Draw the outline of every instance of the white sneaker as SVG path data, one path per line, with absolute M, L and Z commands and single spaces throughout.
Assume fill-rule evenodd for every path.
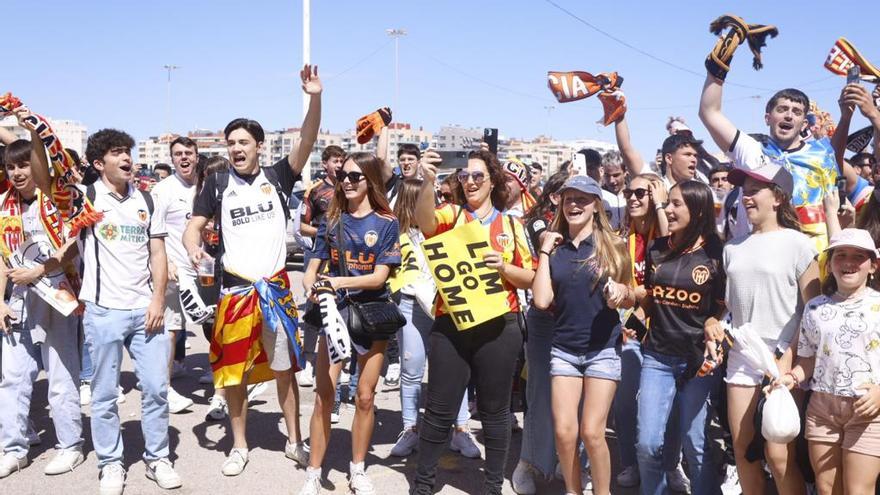
M 226 476 L 236 476 L 242 473 L 248 461 L 248 449 L 233 448 L 228 456 L 222 465 L 222 474 Z
M 339 423 L 340 419 L 340 413 L 341 401 L 336 401 L 331 412 L 330 418 L 331 424 L 335 424 Z
M 417 447 L 419 439 L 418 434 L 414 428 L 408 428 L 401 431 L 395 444 L 390 451 L 390 456 L 401 457 L 405 457 L 411 454 Z
M 28 426 L 26 435 L 29 446 L 33 446 L 40 445 L 42 441 L 32 421 L 28 420 Z
M 199 377 L 198 382 L 205 385 L 209 384 L 213 384 L 213 374 L 211 369 L 209 368 L 203 375 Z
M 22 457 L 18 457 L 11 453 L 4 453 L 0 459 L 0 478 L 4 478 L 15 472 L 19 471 L 28 465 L 30 461 L 26 455 Z
M 186 339 L 184 345 L 185 349 L 191 349 L 191 344 L 189 339 Z
M 183 363 L 177 361 L 173 361 L 171 369 L 170 378 L 172 380 L 179 378 L 184 377 L 189 373 L 186 367 Z
M 160 488 L 165 489 L 172 489 L 182 487 L 182 482 L 181 477 L 174 471 L 173 466 L 170 460 L 166 458 L 162 458 L 147 464 L 145 474 L 148 479 L 155 481 Z
M 357 465 L 350 463 L 349 487 L 351 492 L 355 495 L 375 495 L 375 489 L 371 481 L 367 476 L 365 472 L 364 464 L 360 463 Z
M 303 369 L 296 373 L 296 379 L 299 386 L 304 387 L 312 387 L 314 384 L 313 368 L 310 362 L 306 361 L 305 367 Z
M 309 452 L 302 442 L 296 443 L 291 443 L 287 442 L 285 448 L 285 456 L 290 459 L 294 460 L 298 465 L 305 467 L 309 465 Z
M 401 367 L 399 363 L 390 363 L 387 368 L 384 380 L 384 385 L 390 387 L 394 387 L 399 385 L 400 377 L 400 373 Z
M 91 389 L 90 382 L 83 380 L 80 384 L 79 390 L 80 398 L 80 405 L 83 406 L 89 405 L 91 401 Z
M 83 463 L 85 458 L 79 448 L 59 450 L 50 462 L 45 467 L 43 472 L 47 475 L 58 475 L 72 472 L 78 466 Z
M 183 396 L 176 392 L 173 387 L 169 386 L 167 396 L 169 411 L 172 414 L 179 414 L 193 405 L 193 400 Z
M 722 495 L 742 495 L 742 490 L 740 484 L 737 470 L 735 465 L 727 465 L 726 468 L 724 480 L 721 486 Z
M 535 471 L 533 467 L 528 463 L 520 459 L 511 477 L 511 484 L 514 492 L 520 495 L 532 495 L 536 494 Z
M 301 495 L 318 495 L 321 490 L 321 469 L 309 467 L 306 469 L 307 477 L 305 483 L 298 493 Z
M 522 428 L 519 423 L 517 416 L 512 412 L 510 414 L 511 420 L 510 425 L 511 423 L 511 429 L 512 433 L 517 433 L 522 431 Z
M 228 413 L 228 408 L 226 400 L 222 397 L 215 395 L 210 398 L 208 410 L 205 417 L 206 421 L 220 421 L 226 418 Z
M 670 491 L 677 493 L 685 493 L 689 494 L 691 490 L 690 482 L 685 473 L 680 462 L 676 468 L 676 469 L 666 472 L 667 485 Z
M 126 396 L 122 386 L 118 386 L 118 391 L 117 404 L 122 404 L 126 402 Z
M 102 468 L 100 473 L 99 492 L 100 495 L 122 495 L 126 476 L 126 472 L 122 465 L 114 463 L 106 465 Z
M 461 429 L 455 427 L 450 444 L 450 449 L 456 452 L 458 452 L 465 457 L 476 459 L 481 457 L 481 453 L 469 428 Z
M 350 375 L 344 368 L 340 373 L 338 381 L 338 383 L 343 385 L 345 384 L 349 384 L 350 382 Z
M 261 382 L 253 385 L 248 385 L 247 390 L 248 391 L 247 398 L 248 402 L 252 402 L 267 389 L 267 382 Z
M 623 469 L 617 476 L 616 481 L 619 486 L 624 487 L 637 487 L 640 483 L 640 473 L 637 465 L 632 465 Z

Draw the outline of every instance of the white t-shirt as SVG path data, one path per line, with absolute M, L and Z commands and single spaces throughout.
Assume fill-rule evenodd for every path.
M 798 357 L 815 357 L 815 366 L 810 385 L 812 390 L 839 396 L 854 397 L 863 395 L 865 391 L 856 388 L 864 384 L 880 384 L 880 293 L 867 287 L 862 294 L 852 301 L 836 302 L 824 295 L 811 299 L 807 304 L 803 316 L 798 347 Z
M 176 174 L 158 183 L 151 191 L 155 205 L 155 215 L 164 218 L 167 234 L 165 245 L 169 263 L 174 263 L 179 274 L 183 273 L 194 278 L 197 274 L 189 259 L 182 242 L 182 236 L 188 221 L 192 215 L 192 207 L 195 194 L 195 185 L 187 183 Z
M 220 208 L 221 233 L 224 252 L 222 262 L 224 271 L 245 279 L 254 281 L 264 277 L 270 277 L 285 267 L 286 255 L 286 219 L 283 205 L 276 189 L 261 168 L 255 176 L 241 177 L 231 169 L 228 174 L 228 184 L 223 192 Z M 194 206 L 194 214 L 212 219 L 217 209 L 216 194 L 216 175 L 210 175 Z M 293 183 L 286 184 L 282 181 L 281 186 L 291 188 Z M 279 176 L 279 180 L 284 180 L 283 176 Z
M 803 304 L 800 293 L 799 280 L 815 257 L 816 252 L 812 242 L 808 236 L 792 229 L 783 229 L 764 233 L 756 233 L 730 241 L 725 245 L 723 253 L 724 269 L 727 276 L 726 303 L 732 317 L 731 324 L 734 330 L 748 324 L 761 336 L 771 349 L 780 346 L 785 349 L 791 343 L 800 321 Z
M 150 239 L 166 237 L 166 231 L 163 217 L 152 215 L 143 193 L 130 185 L 126 195 L 121 197 L 109 189 L 100 178 L 94 183 L 95 195 L 94 208 L 103 213 L 103 218 L 96 225 L 83 229 L 77 239 L 79 249 L 83 259 L 83 279 L 79 299 L 112 309 L 144 308 L 149 305 L 153 294 L 150 266 Z M 77 186 L 86 195 L 86 186 Z
M 615 194 L 605 189 L 602 189 L 602 197 L 603 205 L 611 225 L 615 232 L 620 232 L 625 215 L 626 205 L 626 201 L 622 194 Z

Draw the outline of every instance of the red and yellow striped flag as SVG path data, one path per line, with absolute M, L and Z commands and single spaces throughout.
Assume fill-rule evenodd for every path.
M 262 315 L 257 292 L 252 288 L 245 292 L 227 294 L 221 298 L 218 304 L 210 349 L 209 359 L 213 370 L 214 386 L 218 388 L 242 384 L 245 374 L 249 373 L 247 383 L 252 384 L 272 380 L 274 376 L 269 366 L 267 355 L 261 343 Z

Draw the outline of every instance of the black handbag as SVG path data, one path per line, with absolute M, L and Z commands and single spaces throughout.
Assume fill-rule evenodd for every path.
M 389 298 L 384 300 L 363 302 L 355 301 L 346 294 L 345 299 L 349 309 L 346 323 L 350 334 L 356 336 L 362 336 L 367 338 L 386 339 L 394 334 L 406 324 L 406 320 L 396 304 Z M 341 213 L 337 226 L 337 243 L 339 272 L 341 276 L 350 276 L 344 259 L 344 251 L 342 247 L 344 242 L 342 215 Z

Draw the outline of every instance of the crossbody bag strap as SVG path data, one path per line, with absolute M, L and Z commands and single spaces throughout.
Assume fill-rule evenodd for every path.
M 345 257 L 344 242 L 343 214 L 341 211 L 339 217 L 336 227 L 337 235 L 337 246 L 339 275 L 342 276 L 348 277 L 349 275 L 346 262 L 343 258 Z M 348 289 L 346 290 L 345 299 L 349 299 Z

